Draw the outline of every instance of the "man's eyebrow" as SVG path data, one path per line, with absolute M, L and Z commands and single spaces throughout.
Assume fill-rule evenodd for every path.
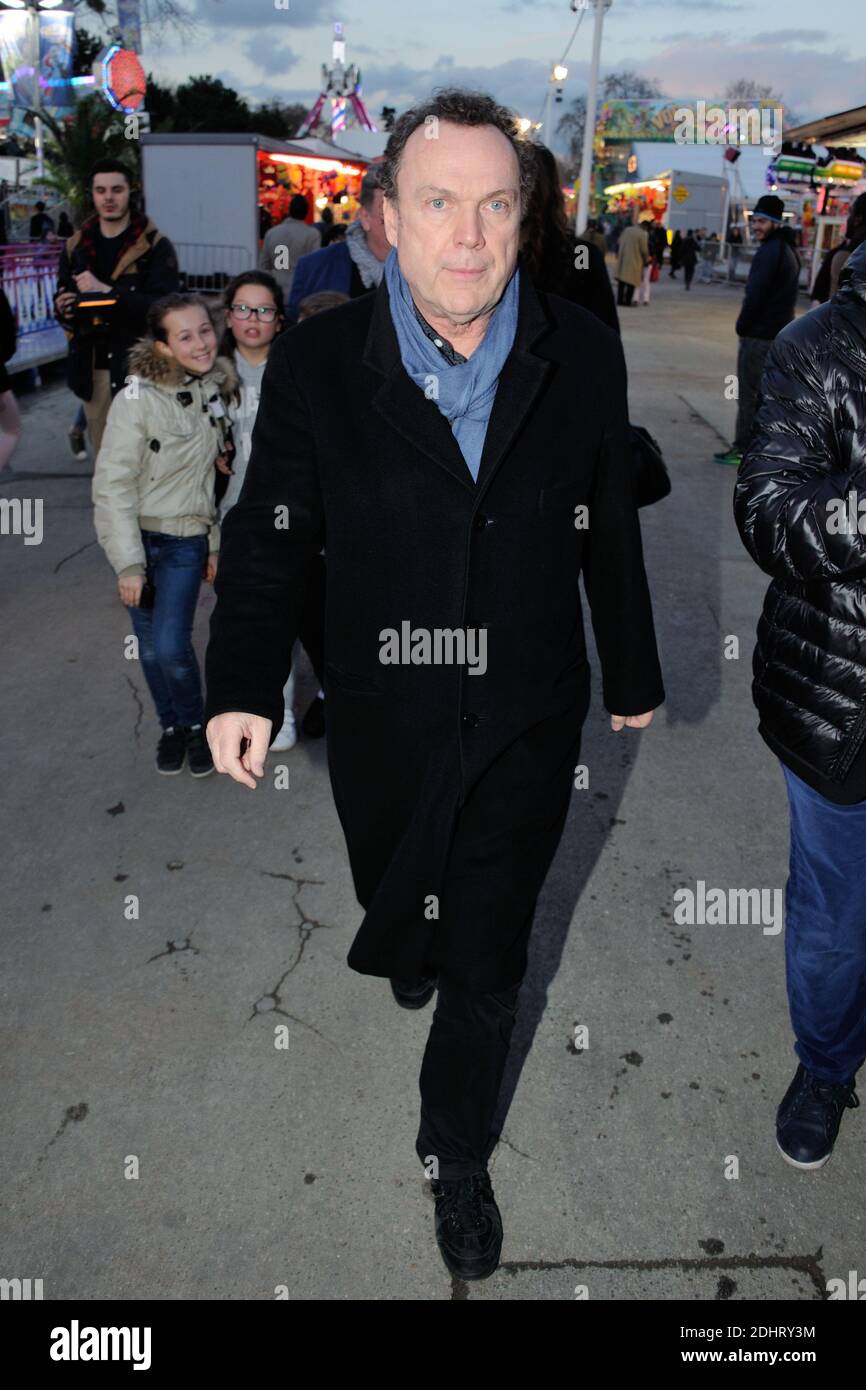
M 420 186 L 417 190 L 418 193 L 431 192 L 438 194 L 446 194 L 453 197 L 457 197 L 453 190 L 448 189 L 428 184 Z M 484 198 L 490 198 L 499 194 L 505 193 L 516 196 L 517 190 L 515 186 L 508 187 L 496 189 L 483 195 Z

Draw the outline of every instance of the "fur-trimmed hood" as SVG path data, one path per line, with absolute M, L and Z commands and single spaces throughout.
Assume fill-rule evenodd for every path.
M 237 394 L 239 386 L 239 378 L 233 362 L 225 356 L 218 356 L 209 372 L 199 377 L 188 371 L 174 358 L 168 358 L 156 350 L 156 341 L 146 335 L 135 343 L 129 353 L 127 373 L 138 376 L 154 385 L 170 391 L 176 390 L 197 379 L 204 386 L 216 385 L 223 400 L 227 401 Z

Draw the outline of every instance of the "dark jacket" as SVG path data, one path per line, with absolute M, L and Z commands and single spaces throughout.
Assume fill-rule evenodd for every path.
M 558 240 L 546 250 L 545 258 L 532 277 L 536 289 L 558 295 L 588 310 L 619 334 L 619 324 L 615 302 L 604 256 L 593 243 L 570 235 L 563 241 Z M 576 264 L 576 252 L 581 249 L 587 264 Z
M 843 782 L 866 736 L 866 540 L 855 525 L 850 535 L 840 529 L 840 510 L 850 492 L 866 503 L 866 246 L 863 242 L 844 268 L 842 286 L 833 301 L 804 315 L 780 333 L 767 355 L 760 403 L 749 448 L 740 467 L 734 497 L 735 518 L 744 543 L 757 564 L 773 578 L 763 605 L 753 663 L 753 697 L 760 716 L 760 732 L 771 748 L 796 771 L 791 755 L 836 787 Z M 866 505 L 859 520 L 866 531 Z
M 362 280 L 345 241 L 341 240 L 334 244 L 306 254 L 298 260 L 287 302 L 287 326 L 297 324 L 299 304 L 307 295 L 328 290 L 346 293 L 353 299 L 370 292 Z
M 612 713 L 643 714 L 664 700 L 632 483 L 623 352 L 617 336 L 575 304 L 537 292 L 522 272 L 515 342 L 500 376 L 476 485 L 446 418 L 403 369 L 384 279 L 376 292 L 305 321 L 277 339 L 267 361 L 244 487 L 225 521 L 207 661 L 207 716 L 241 710 L 270 718 L 274 738 L 283 720 L 283 694 L 312 560 L 327 545 L 326 686 L 329 773 L 364 920 L 349 953 L 349 965 L 362 973 L 416 979 L 432 961 L 444 974 L 482 991 L 506 988 L 521 978 L 534 906 L 565 821 L 591 684 L 578 582 L 582 571 L 602 667 L 604 704 Z M 486 672 L 473 674 L 464 663 L 383 664 L 379 653 L 389 629 L 401 633 L 404 621 L 412 632 L 487 630 Z M 588 505 L 589 528 L 576 526 L 576 506 Z M 288 507 L 288 526 L 275 524 L 275 508 Z
M 698 251 L 697 242 L 690 234 L 680 240 L 677 258 L 677 265 L 685 268 L 694 269 L 697 261 Z
M 781 227 L 767 235 L 758 248 L 751 265 L 740 312 L 735 328 L 738 336 L 772 340 L 794 317 L 799 284 L 800 261 L 795 249 L 794 236 L 789 228 Z
M 125 383 L 128 354 L 134 343 L 145 332 L 147 310 L 154 301 L 180 287 L 177 258 L 171 242 L 159 232 L 152 221 L 139 215 L 123 235 L 124 244 L 112 275 L 112 284 L 119 301 L 116 307 L 107 311 L 109 363 L 112 396 L 116 394 Z M 82 400 L 90 400 L 92 393 L 93 338 L 86 330 L 86 320 L 74 325 L 57 315 L 69 338 L 67 378 L 71 390 Z M 97 271 L 87 251 L 87 232 L 99 221 L 94 214 L 66 243 L 60 259 L 56 295 L 65 290 L 77 292 L 73 276 L 85 270 Z

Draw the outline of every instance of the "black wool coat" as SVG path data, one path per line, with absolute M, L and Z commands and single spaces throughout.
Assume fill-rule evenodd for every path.
M 403 369 L 384 279 L 377 292 L 307 320 L 278 338 L 267 361 L 244 487 L 224 526 L 207 658 L 207 719 L 227 710 L 266 715 L 276 736 L 310 561 L 326 547 L 325 685 L 329 771 L 358 899 L 366 912 L 347 960 L 360 973 L 414 979 L 434 968 L 444 977 L 481 991 L 505 989 L 523 976 L 534 904 L 562 832 L 591 689 L 578 580 L 582 571 L 602 667 L 604 703 L 612 714 L 643 714 L 664 700 L 630 468 L 624 357 L 618 336 L 577 305 L 536 291 L 522 271 L 515 341 L 501 373 L 475 484 L 446 418 Z M 414 630 L 486 628 L 486 672 L 455 664 L 382 664 L 383 633 L 408 622 Z

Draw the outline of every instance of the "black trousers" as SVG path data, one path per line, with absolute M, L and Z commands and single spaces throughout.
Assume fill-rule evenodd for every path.
M 624 281 L 618 281 L 617 302 L 618 305 L 631 306 L 635 290 L 635 286 Z
M 447 1180 L 464 1177 L 485 1168 L 498 1137 L 491 1129 L 517 1011 L 519 983 L 506 991 L 482 994 L 465 991 L 441 979 L 420 1075 L 421 1117 L 415 1150 L 431 1176 Z

